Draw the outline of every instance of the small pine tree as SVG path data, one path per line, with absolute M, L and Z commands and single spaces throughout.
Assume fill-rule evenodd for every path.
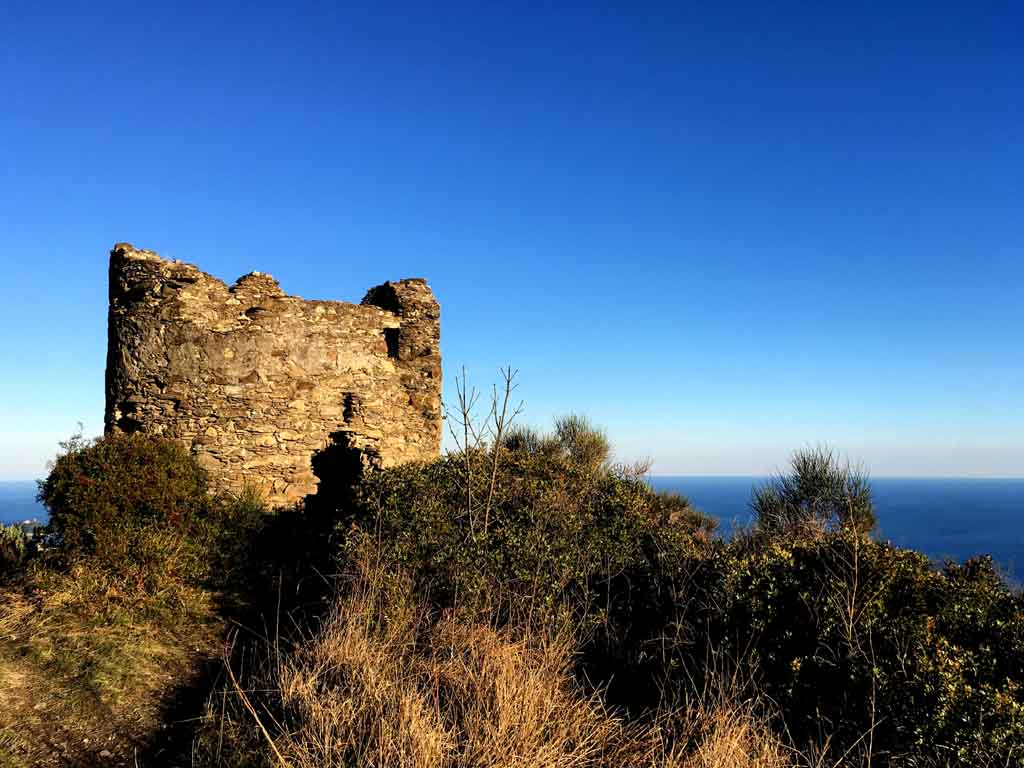
M 794 452 L 790 474 L 780 474 L 753 492 L 751 503 L 758 531 L 771 535 L 812 535 L 845 528 L 861 533 L 870 533 L 876 526 L 876 517 L 867 475 L 860 469 L 841 462 L 830 448 L 820 447 Z

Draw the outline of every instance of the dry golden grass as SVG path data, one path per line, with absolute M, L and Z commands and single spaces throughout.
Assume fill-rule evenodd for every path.
M 463 624 L 450 617 L 429 622 L 402 590 L 382 590 L 378 582 L 366 582 L 338 603 L 318 633 L 288 657 L 273 654 L 251 685 L 274 694 L 275 706 L 262 710 L 258 697 L 236 686 L 234 693 L 264 737 L 268 751 L 279 764 L 293 766 L 390 766 L 414 768 L 439 768 L 445 766 L 521 766 L 525 768 L 557 768 L 609 764 L 627 728 L 605 711 L 598 696 L 584 697 L 575 688 L 570 674 L 571 642 L 565 635 L 513 637 L 485 626 Z M 230 763 L 230 756 L 222 751 L 217 760 Z
M 740 704 L 722 702 L 710 710 L 700 707 L 685 714 L 685 719 L 692 723 L 698 723 L 699 734 L 686 754 L 676 757 L 670 764 L 679 768 L 786 768 L 797 765 L 798 755 L 785 747 L 760 716 L 751 708 Z
M 434 620 L 425 615 L 404 587 L 385 586 L 378 575 L 366 574 L 353 590 L 337 602 L 319 631 L 283 654 L 269 641 L 261 663 L 240 681 L 232 670 L 228 687 L 212 700 L 211 712 L 196 758 L 197 765 L 274 765 L 301 768 L 349 766 L 372 768 L 627 768 L 781 768 L 789 764 L 786 751 L 751 708 L 731 707 L 721 701 L 707 711 L 685 715 L 691 749 L 677 750 L 670 735 L 679 731 L 678 717 L 661 716 L 641 725 L 629 725 L 607 709 L 598 693 L 584 694 L 570 671 L 575 643 L 569 631 L 545 633 L 503 630 L 461 622 L 449 614 Z

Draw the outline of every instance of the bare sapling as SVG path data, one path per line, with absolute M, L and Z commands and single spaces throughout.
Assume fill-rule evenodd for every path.
M 450 408 L 445 403 L 444 412 L 446 422 L 455 447 L 455 453 L 462 455 L 464 475 L 462 479 L 465 504 L 465 513 L 469 521 L 470 533 L 475 537 L 482 511 L 482 535 L 487 535 L 496 493 L 502 447 L 511 427 L 524 408 L 523 400 L 514 404 L 514 394 L 518 386 L 516 379 L 519 370 L 508 367 L 500 369 L 501 385 L 493 384 L 488 412 L 481 418 L 477 412 L 481 392 L 469 384 L 465 368 L 456 377 L 456 396 L 454 405 Z M 479 476 L 476 461 L 482 450 L 489 448 L 487 472 L 487 491 L 482 510 L 478 499 L 474 498 L 474 486 Z

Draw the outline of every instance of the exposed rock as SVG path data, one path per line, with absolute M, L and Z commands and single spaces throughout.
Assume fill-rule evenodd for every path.
M 157 254 L 119 242 L 110 255 L 105 427 L 109 431 L 142 431 L 183 440 L 221 486 L 238 492 L 247 482 L 259 487 L 272 504 L 289 504 L 316 490 L 317 479 L 312 472 L 312 457 L 333 444 L 358 451 L 364 463 L 386 466 L 436 456 L 441 438 L 439 307 L 427 283 L 419 278 L 386 283 L 370 290 L 361 304 L 307 300 L 285 294 L 271 276 L 253 271 L 230 286 L 189 264 L 161 259 Z

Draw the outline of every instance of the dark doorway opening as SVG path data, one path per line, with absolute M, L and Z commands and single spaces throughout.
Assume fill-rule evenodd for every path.
M 387 347 L 387 353 L 389 358 L 395 359 L 399 359 L 399 341 L 400 329 L 396 328 L 388 328 L 384 330 L 384 336 Z

